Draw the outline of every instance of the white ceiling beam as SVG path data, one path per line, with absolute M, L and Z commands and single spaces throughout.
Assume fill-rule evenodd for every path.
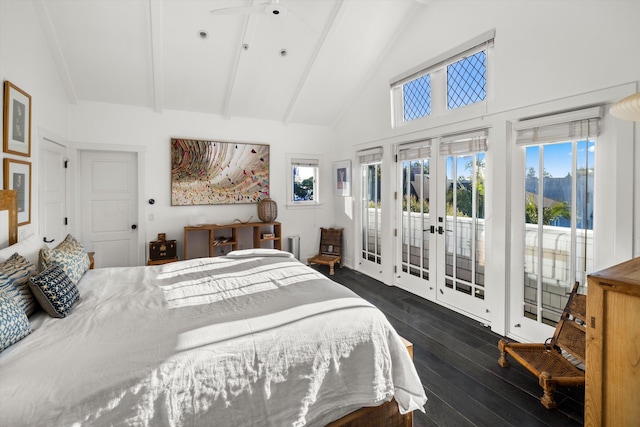
M 44 33 L 44 37 L 48 45 L 59 75 L 69 103 L 74 105 L 78 105 L 78 98 L 65 60 L 61 50 L 59 40 L 46 5 L 44 0 L 32 0 L 31 2 L 42 29 Z
M 245 50 L 244 46 L 248 45 L 247 36 L 249 33 L 249 23 L 253 21 L 250 20 L 250 15 L 246 15 L 243 20 L 241 40 L 238 44 L 234 61 L 233 68 L 231 71 L 225 93 L 224 104 L 222 112 L 225 119 L 231 119 L 230 107 L 234 89 L 237 79 L 241 61 Z M 250 6 L 254 5 L 255 1 L 251 0 Z
M 154 110 L 158 113 L 161 113 L 163 108 L 163 70 L 162 66 L 163 62 L 162 51 L 162 38 L 163 34 L 162 30 L 163 12 L 162 4 L 161 0 L 149 0 L 150 37 L 152 85 Z
M 288 107 L 283 118 L 283 124 L 289 124 L 300 95 L 307 82 L 310 73 L 327 39 L 329 33 L 334 24 L 335 21 L 338 14 L 342 8 L 344 0 L 338 0 L 335 4 L 319 38 L 305 69 L 302 74 L 300 79 L 293 94 Z

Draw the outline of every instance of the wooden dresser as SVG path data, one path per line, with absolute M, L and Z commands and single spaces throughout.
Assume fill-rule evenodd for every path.
M 586 370 L 585 426 L 632 426 L 640 423 L 640 257 L 589 275 L 588 282 L 587 315 Z

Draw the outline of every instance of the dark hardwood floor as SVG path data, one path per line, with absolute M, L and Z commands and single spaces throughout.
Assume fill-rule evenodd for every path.
M 415 411 L 414 416 L 414 426 L 577 426 L 583 424 L 584 388 L 559 388 L 555 396 L 560 406 L 556 409 L 548 410 L 538 401 L 543 392 L 535 377 L 511 359 L 511 368 L 501 368 L 497 362 L 498 357 L 497 342 L 501 336 L 475 321 L 395 287 L 389 287 L 367 276 L 347 268 L 336 268 L 333 280 L 349 288 L 384 312 L 398 333 L 414 344 L 414 362 L 429 400 L 425 406 L 426 414 Z M 318 271 L 328 275 L 328 267 L 316 266 Z

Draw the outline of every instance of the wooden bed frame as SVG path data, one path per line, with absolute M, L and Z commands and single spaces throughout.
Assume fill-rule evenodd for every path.
M 396 400 L 392 400 L 376 407 L 365 407 L 355 411 L 327 425 L 327 427 L 413 427 L 413 412 L 404 415 L 400 414 Z M 413 359 L 413 344 L 407 340 L 401 337 L 412 359 Z
M 413 414 L 409 413 L 404 415 L 400 414 L 395 399 L 375 407 L 365 407 L 355 411 L 327 425 L 327 427 L 411 427 L 413 424 Z M 7 210 L 9 215 L 8 222 L 9 246 L 18 242 L 17 208 L 17 192 L 14 190 L 0 190 L 0 211 Z M 413 347 L 412 343 L 402 338 L 411 357 L 413 360 Z
M 0 211 L 8 210 L 8 242 L 9 246 L 17 243 L 18 239 L 17 199 L 17 190 L 0 190 Z

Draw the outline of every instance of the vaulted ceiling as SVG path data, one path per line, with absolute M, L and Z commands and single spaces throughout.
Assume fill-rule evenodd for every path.
M 70 103 L 77 104 L 86 101 L 140 106 L 158 111 L 177 110 L 215 114 L 229 118 L 242 117 L 326 126 L 334 126 L 358 94 L 412 15 L 426 4 L 424 0 L 83 0 L 37 0 L 34 5 L 54 57 Z

